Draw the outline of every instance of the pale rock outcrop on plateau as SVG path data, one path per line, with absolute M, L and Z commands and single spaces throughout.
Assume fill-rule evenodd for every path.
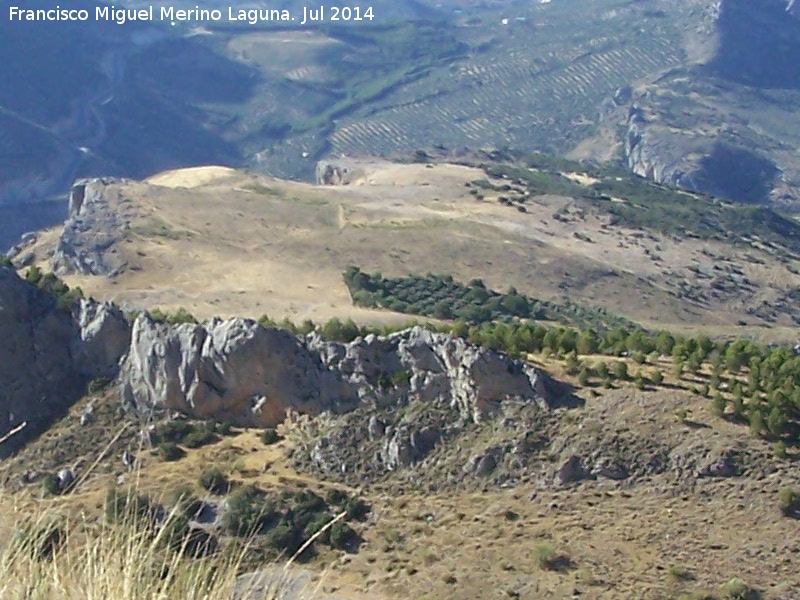
M 508 397 L 542 399 L 544 393 L 539 373 L 525 364 L 448 336 L 417 327 L 385 337 L 368 336 L 346 344 L 323 341 L 317 334 L 297 338 L 282 330 L 265 328 L 248 319 L 213 320 L 206 325 L 162 325 L 142 315 L 134 322 L 131 346 L 120 373 L 123 400 L 139 409 L 165 407 L 203 418 L 213 418 L 244 426 L 267 427 L 281 423 L 288 410 L 314 415 L 327 410 L 340 414 L 363 404 L 385 405 L 415 399 L 424 401 L 445 400 L 466 420 L 480 422 L 502 400 Z
M 122 240 L 129 223 L 124 211 L 119 206 L 121 201 L 119 188 L 114 186 L 119 180 L 108 178 L 80 179 L 73 184 L 69 200 L 69 215 L 58 241 L 52 260 L 54 272 L 61 276 L 70 274 L 114 276 L 120 273 L 127 265 L 117 255 L 113 245 Z

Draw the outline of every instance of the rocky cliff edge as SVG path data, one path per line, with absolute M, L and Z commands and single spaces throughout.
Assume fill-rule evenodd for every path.
M 53 295 L 21 279 L 11 268 L 0 267 L 0 412 L 0 437 L 25 422 L 24 432 L 3 445 L 3 453 L 10 453 L 50 424 L 84 393 L 93 379 L 117 380 L 125 406 L 142 415 L 157 409 L 176 410 L 195 417 L 213 419 L 241 426 L 268 427 L 280 424 L 289 410 L 313 416 L 322 412 L 344 413 L 360 406 L 385 406 L 415 401 L 446 403 L 465 421 L 477 423 L 496 411 L 503 400 L 512 399 L 548 404 L 546 376 L 525 363 L 458 339 L 417 327 L 384 337 L 366 336 L 347 344 L 325 341 L 316 334 L 296 337 L 284 330 L 264 327 L 249 319 L 211 320 L 207 324 L 158 324 L 145 313 L 129 323 L 117 306 L 85 299 L 64 307 Z

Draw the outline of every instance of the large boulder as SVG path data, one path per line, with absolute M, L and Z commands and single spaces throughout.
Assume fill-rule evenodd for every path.
M 496 412 L 502 401 L 513 397 L 531 400 L 544 405 L 548 398 L 545 381 L 540 372 L 529 365 L 502 354 L 472 344 L 463 339 L 433 332 L 421 327 L 416 327 L 384 337 L 368 336 L 345 345 L 327 342 L 312 334 L 309 339 L 309 346 L 317 350 L 328 368 L 338 370 L 357 388 L 359 397 L 380 404 L 386 404 L 388 398 L 399 397 L 426 402 L 446 400 L 452 408 L 457 409 L 462 420 L 478 423 Z
M 317 185 L 348 185 L 364 181 L 366 175 L 364 170 L 355 164 L 344 160 L 340 160 L 335 162 L 323 161 L 317 163 L 315 171 Z
M 172 326 L 156 323 L 146 316 L 139 316 L 134 324 L 130 350 L 122 367 L 121 378 L 123 399 L 141 410 L 161 406 L 200 418 L 211 418 L 242 426 L 270 427 L 282 422 L 288 409 L 314 415 L 323 410 L 343 410 L 356 404 L 355 390 L 336 373 L 325 369 L 317 354 L 306 348 L 300 339 L 283 330 L 263 327 L 251 320 L 235 319 L 224 321 L 216 318 L 205 325 L 187 324 Z

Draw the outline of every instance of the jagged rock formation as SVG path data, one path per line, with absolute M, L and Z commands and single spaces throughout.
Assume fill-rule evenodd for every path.
M 0 446 L 0 455 L 7 455 L 48 425 L 85 392 L 87 383 L 93 379 L 116 376 L 119 359 L 128 349 L 129 327 L 120 310 L 112 305 L 84 299 L 72 310 L 59 308 L 53 296 L 21 280 L 12 269 L 0 267 L 0 391 L 0 436 L 26 422 L 24 429 Z
M 462 420 L 477 423 L 495 412 L 503 399 L 514 398 L 545 404 L 546 392 L 541 374 L 523 363 L 445 335 L 432 333 L 419 327 L 385 337 L 368 336 L 348 344 L 326 342 L 316 334 L 299 337 L 243 319 L 213 320 L 206 324 L 167 325 L 154 322 L 148 315 L 140 315 L 131 327 L 117 307 L 85 299 L 71 309 L 60 308 L 55 297 L 21 279 L 12 269 L 1 267 L 0 278 L 0 383 L 0 435 L 27 420 L 27 432 L 36 433 L 85 392 L 87 383 L 93 379 L 118 377 L 124 402 L 138 409 L 168 408 L 201 418 L 211 418 L 237 425 L 263 427 L 278 425 L 289 411 L 313 415 L 326 411 L 342 414 L 359 406 L 388 406 L 416 401 L 446 403 Z M 429 450 L 439 438 L 436 430 L 409 432 L 407 440 L 398 429 L 394 443 L 387 445 L 387 460 L 400 465 Z M 375 422 L 372 432 L 381 437 L 388 433 Z M 8 442 L 3 451 L 20 446 Z
M 629 109 L 627 124 L 627 132 L 624 146 L 629 168 L 637 175 L 661 183 L 693 189 L 694 185 L 690 173 L 695 169 L 687 163 L 687 157 L 693 154 L 700 155 L 709 150 L 707 140 L 688 140 L 680 134 L 657 130 L 652 126 L 650 121 L 655 115 L 648 115 L 640 102 L 634 102 Z
M 134 322 L 131 347 L 120 372 L 123 399 L 135 408 L 166 407 L 199 417 L 220 419 L 241 426 L 271 427 L 283 421 L 288 410 L 314 415 L 324 411 L 344 413 L 360 405 L 388 406 L 416 399 L 428 402 L 443 401 L 458 411 L 461 419 L 478 422 L 494 411 L 503 399 L 513 397 L 545 402 L 541 374 L 525 364 L 442 334 L 435 334 L 418 327 L 385 337 L 368 336 L 348 344 L 323 341 L 317 334 L 296 338 L 285 331 L 261 327 L 252 320 L 236 319 L 225 321 L 214 319 L 206 325 L 161 325 L 142 315 Z M 406 462 L 405 440 L 397 440 L 394 448 L 386 449 L 394 462 Z M 411 437 L 408 448 L 429 447 L 436 436 Z
M 112 186 L 120 180 L 106 178 L 80 179 L 73 184 L 69 200 L 69 215 L 57 244 L 52 261 L 54 272 L 59 275 L 77 274 L 88 275 L 99 275 L 112 277 L 120 273 L 126 267 L 125 262 L 118 257 L 113 246 L 123 238 L 129 223 L 124 211 L 119 210 L 120 196 L 120 186 Z

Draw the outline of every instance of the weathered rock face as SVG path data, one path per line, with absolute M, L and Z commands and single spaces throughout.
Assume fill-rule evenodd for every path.
M 77 274 L 90 275 L 115 276 L 125 268 L 125 263 L 114 253 L 113 246 L 123 238 L 125 230 L 129 223 L 123 211 L 119 209 L 120 191 L 118 186 L 113 186 L 118 180 L 106 178 L 77 180 L 71 190 L 69 202 L 69 216 L 65 224 L 54 253 L 52 261 L 54 272 L 58 275 Z
M 336 373 L 329 371 L 322 365 L 318 355 L 305 347 L 301 340 L 282 330 L 265 328 L 250 320 L 236 319 L 225 321 L 214 319 L 206 325 L 189 325 L 170 326 L 155 323 L 145 316 L 140 316 L 134 324 L 130 351 L 122 367 L 121 377 L 123 400 L 141 409 L 161 406 L 203 418 L 211 418 L 244 426 L 273 426 L 282 421 L 288 408 L 313 415 L 323 410 L 345 410 L 358 402 L 355 390 Z
M 737 144 L 733 136 L 715 136 L 709 131 L 703 132 L 699 126 L 696 131 L 683 130 L 662 118 L 666 108 L 658 105 L 662 98 L 640 99 L 630 107 L 627 124 L 628 128 L 625 140 L 625 151 L 630 169 L 636 174 L 660 183 L 747 203 L 763 203 L 773 201 L 793 203 L 793 183 L 780 181 L 781 172 L 769 158 Z
M 445 399 L 453 409 L 457 409 L 462 420 L 478 423 L 497 410 L 501 401 L 511 397 L 525 398 L 545 402 L 546 394 L 540 374 L 530 366 L 501 354 L 471 344 L 462 339 L 431 332 L 420 326 L 382 338 L 370 335 L 346 345 L 325 342 L 317 336 L 310 336 L 308 345 L 318 351 L 326 367 L 337 370 L 356 388 L 359 398 L 382 405 L 396 401 L 398 396 L 428 402 Z
M 740 202 L 772 204 L 796 209 L 800 200 L 800 172 L 793 157 L 785 149 L 798 147 L 797 128 L 788 124 L 797 122 L 796 106 L 800 98 L 800 63 L 795 58 L 800 50 L 800 27 L 798 3 L 794 0 L 765 0 L 758 2 L 743 0 L 704 0 L 685 13 L 687 34 L 684 45 L 688 60 L 683 66 L 638 89 L 630 98 L 626 135 L 623 140 L 628 164 L 634 173 L 655 181 Z M 772 121 L 759 121 L 759 127 L 752 126 L 762 110 L 758 104 L 767 97 Z
M 127 350 L 129 335 L 128 326 L 120 310 L 109 304 L 101 304 L 86 299 L 70 312 L 57 307 L 55 298 L 22 280 L 12 269 L 0 267 L 0 393 L 0 436 L 25 422 L 27 427 L 0 446 L 0 455 L 7 455 L 43 429 L 85 392 L 87 383 L 95 378 L 115 376 L 120 356 Z
M 325 411 L 342 414 L 360 406 L 387 407 L 419 400 L 449 407 L 459 422 L 479 423 L 508 398 L 543 401 L 545 393 L 539 373 L 524 364 L 458 339 L 416 328 L 385 337 L 368 336 L 348 344 L 326 342 L 315 334 L 297 338 L 284 330 L 265 328 L 248 319 L 213 320 L 203 325 L 185 324 L 176 326 L 157 323 L 144 314 L 131 326 L 117 307 L 85 299 L 71 309 L 58 308 L 56 298 L 21 279 L 12 269 L 1 267 L 0 278 L 0 436 L 26 421 L 25 432 L 3 445 L 0 453 L 9 453 L 45 427 L 84 393 L 89 380 L 118 377 L 124 402 L 138 409 L 168 408 L 196 416 L 244 426 L 264 427 L 279 424 L 289 411 L 312 415 Z M 376 419 L 370 433 L 384 447 L 385 462 L 392 468 L 406 465 L 425 457 L 441 438 L 437 428 L 405 428 L 392 431 Z M 87 205 L 75 198 L 75 211 Z
M 416 328 L 385 337 L 368 336 L 348 344 L 326 342 L 314 334 L 301 339 L 281 330 L 264 328 L 249 319 L 213 320 L 206 325 L 162 326 L 141 315 L 134 324 L 130 351 L 124 362 L 120 377 L 124 400 L 140 409 L 163 406 L 199 417 L 210 417 L 242 426 L 271 427 L 282 421 L 288 410 L 314 415 L 323 411 L 346 412 L 363 403 L 382 406 L 411 400 L 444 401 L 457 410 L 462 420 L 478 422 L 493 411 L 501 400 L 511 397 L 541 399 L 544 393 L 537 371 L 521 363 L 457 339 Z M 426 432 L 425 436 L 407 434 L 387 443 L 387 463 L 400 464 L 425 454 L 435 442 L 436 432 Z

